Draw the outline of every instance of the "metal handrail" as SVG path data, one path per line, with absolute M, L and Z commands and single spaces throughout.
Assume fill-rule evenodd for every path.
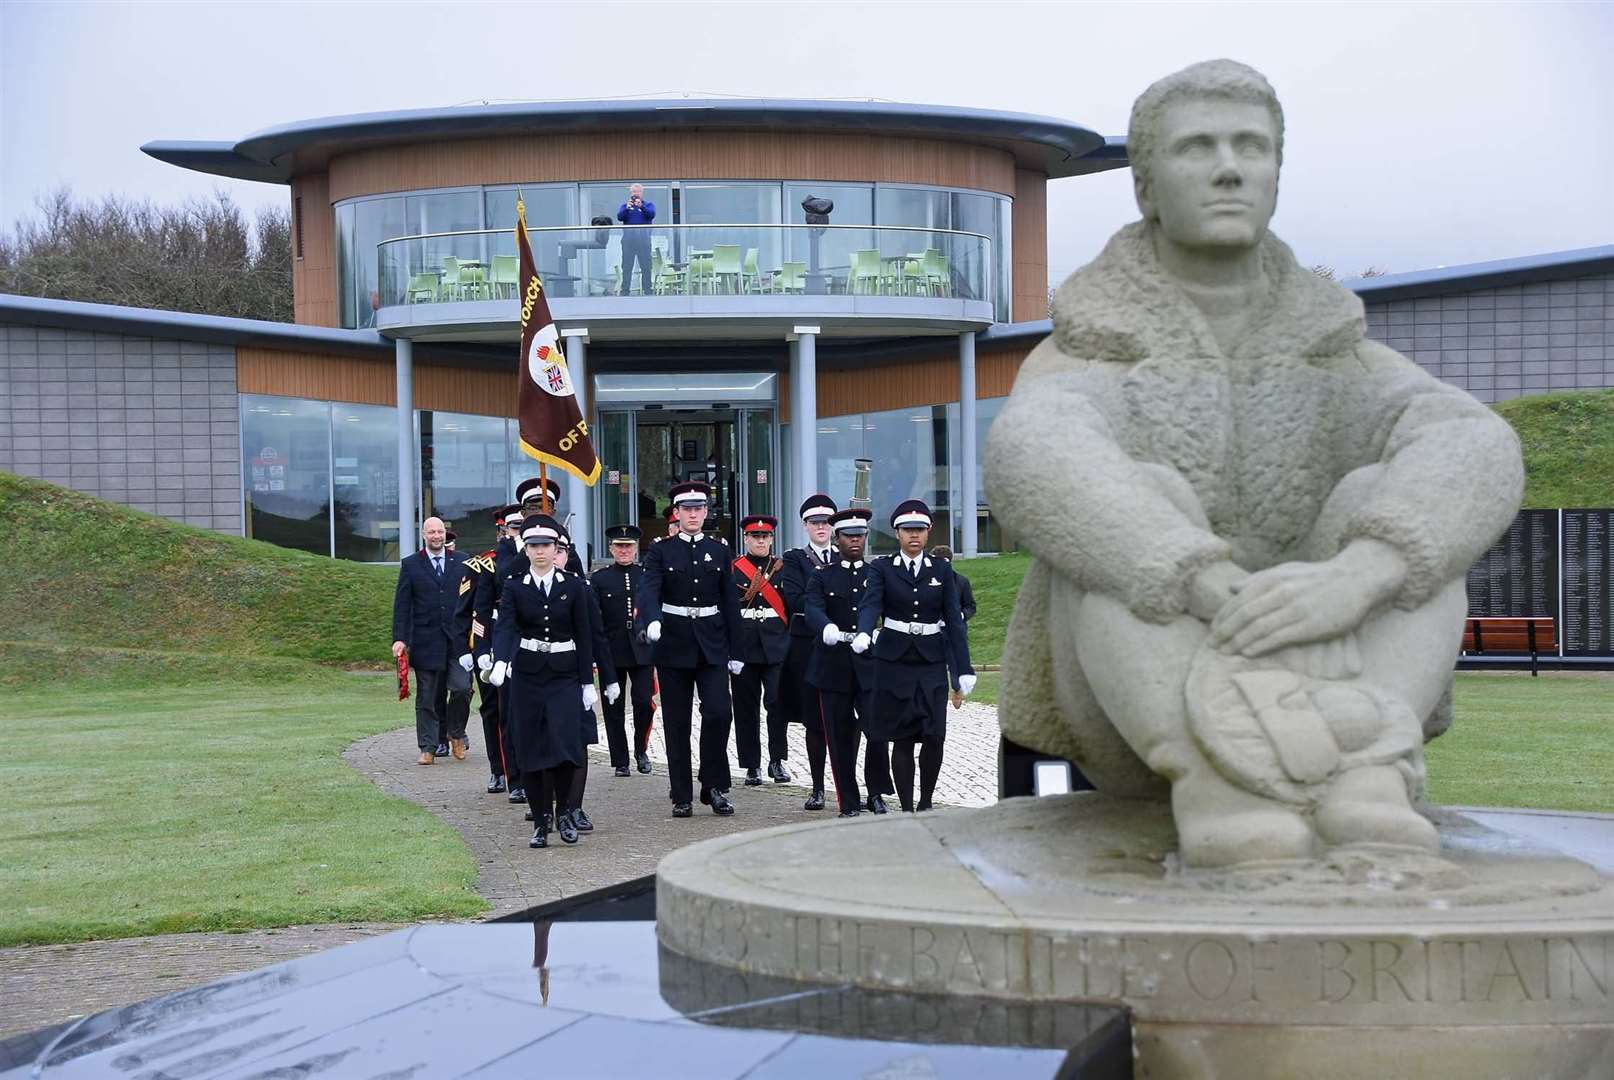
M 653 223 L 634 225 L 615 223 L 608 225 L 595 225 L 585 224 L 564 226 L 528 227 L 529 234 L 563 231 L 567 232 L 606 229 L 626 230 L 630 229 L 673 230 L 706 229 L 838 229 L 865 231 L 919 232 L 931 234 L 970 237 L 991 243 L 991 236 L 970 231 L 913 226 L 887 225 L 853 225 L 835 224 L 819 225 L 800 223 L 721 223 L 701 224 L 685 223 L 662 225 Z M 377 248 L 406 241 L 485 235 L 514 234 L 515 227 L 503 229 L 486 229 L 454 231 L 397 237 L 378 242 Z

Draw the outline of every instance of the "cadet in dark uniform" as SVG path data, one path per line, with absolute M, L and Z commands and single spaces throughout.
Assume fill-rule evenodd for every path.
M 780 677 L 789 646 L 789 610 L 775 579 L 782 576 L 783 562 L 770 554 L 778 520 L 770 516 L 751 515 L 740 522 L 746 553 L 735 560 L 730 580 L 736 590 L 741 620 L 737 656 L 745 665 L 739 674 L 730 677 L 739 764 L 746 770 L 745 785 L 761 786 L 761 711 L 766 710 L 770 764 L 787 757 L 786 722 L 778 701 Z
M 603 616 L 611 660 L 617 670 L 619 686 L 631 695 L 633 710 L 632 756 L 640 773 L 651 773 L 651 764 L 647 751 L 653 717 L 654 672 L 651 663 L 652 648 L 644 639 L 642 623 L 636 616 L 636 592 L 645 572 L 638 564 L 639 543 L 643 532 L 636 526 L 624 524 L 610 527 L 605 531 L 614 564 L 595 572 L 590 579 Z M 620 694 L 615 699 L 608 695 L 603 710 L 611 761 L 617 776 L 629 776 L 629 746 L 625 731 L 625 702 Z
M 621 693 L 617 673 L 611 659 L 598 600 L 586 576 L 571 569 L 575 555 L 568 531 L 562 526 L 557 543 L 556 568 L 574 576 L 585 585 L 588 596 L 588 612 L 592 629 L 591 637 L 594 660 L 599 673 L 599 682 L 607 701 L 615 702 Z M 599 744 L 599 727 L 594 705 L 588 705 L 580 713 L 580 729 L 585 747 L 584 762 L 574 773 L 567 807 L 579 832 L 593 832 L 594 824 L 582 806 L 588 773 L 587 746 Z
M 489 680 L 497 686 L 510 679 L 505 712 L 514 735 L 516 759 L 533 797 L 534 831 L 529 846 L 545 848 L 551 821 L 565 843 L 575 843 L 579 836 L 567 804 L 573 773 L 585 758 L 578 709 L 592 707 L 597 694 L 593 682 L 592 627 L 588 611 L 589 594 L 581 579 L 554 568 L 553 559 L 560 526 L 550 515 L 536 514 L 524 519 L 522 536 L 530 567 L 525 573 L 509 578 L 502 590 L 495 636 L 495 657 Z
M 727 796 L 731 783 L 727 747 L 732 717 L 728 676 L 744 671 L 735 651 L 739 620 L 736 590 L 728 587 L 732 558 L 726 543 L 702 533 L 711 491 L 704 483 L 686 481 L 671 490 L 680 532 L 653 545 L 646 556 L 638 605 L 653 652 L 661 693 L 674 817 L 688 817 L 693 812 L 690 739 L 694 695 L 699 691 L 702 725 L 699 766 L 700 800 L 725 817 L 735 812 Z
M 907 500 L 898 506 L 889 518 L 901 548 L 897 554 L 870 562 L 866 593 L 858 618 L 858 633 L 850 647 L 859 655 L 870 649 L 871 637 L 878 623 L 881 633 L 872 644 L 875 667 L 874 726 L 878 735 L 892 743 L 891 767 L 903 811 L 929 809 L 941 765 L 946 726 L 946 701 L 950 671 L 953 689 L 967 696 L 975 683 L 952 565 L 924 554 L 932 522 L 929 508 L 922 500 Z M 917 808 L 913 800 L 914 749 L 919 744 L 920 794 Z
M 474 665 L 481 661 L 474 679 L 479 697 L 479 709 L 490 770 L 487 792 L 493 794 L 507 792 L 507 769 L 503 734 L 499 711 L 499 690 L 485 681 L 491 663 L 492 611 L 477 608 L 478 597 L 492 598 L 491 583 L 483 590 L 484 579 L 493 575 L 501 545 L 507 544 L 505 524 L 507 514 L 512 508 L 503 508 L 495 512 L 496 546 L 466 561 L 467 577 L 462 581 L 456 616 L 456 639 L 466 645 L 466 654 L 459 659 L 464 667 L 468 656 Z
M 833 500 L 825 494 L 814 494 L 801 503 L 799 511 L 808 539 L 807 546 L 786 551 L 782 557 L 784 565 L 780 578 L 780 590 L 791 613 L 789 650 L 781 672 L 779 698 L 783 720 L 804 725 L 812 782 L 812 791 L 805 805 L 808 810 L 822 809 L 824 804 L 824 771 L 826 747 L 821 718 L 817 708 L 816 691 L 806 684 L 806 670 L 813 651 L 813 632 L 803 616 L 808 577 L 815 569 L 829 564 L 835 558 L 831 544 L 831 516 L 838 510 Z M 769 763 L 768 775 L 777 783 L 789 782 L 782 758 Z
M 561 491 L 559 483 L 552 478 L 531 477 L 517 485 L 514 497 L 524 513 L 542 512 L 552 514 L 558 521 L 560 517 L 557 509 Z M 547 495 L 547 508 L 543 504 L 542 495 Z
M 481 650 L 475 658 L 485 678 L 493 665 L 492 637 L 497 628 L 497 612 L 504 585 L 511 575 L 525 573 L 530 564 L 519 542 L 524 516 L 518 502 L 505 509 L 506 535 L 494 548 L 494 571 L 479 578 L 474 608 L 479 618 L 484 618 L 488 631 Z M 515 758 L 513 737 L 509 722 L 501 722 L 503 758 L 507 765 L 508 799 L 511 803 L 525 803 L 527 799 L 520 770 L 514 766 Z M 507 687 L 496 694 L 503 719 L 508 692 Z
M 863 561 L 871 511 L 853 508 L 838 512 L 832 520 L 838 558 L 809 575 L 804 615 L 815 636 L 806 682 L 816 691 L 841 817 L 857 816 L 863 807 L 878 815 L 889 812 L 882 796 L 894 790 L 890 777 L 888 744 L 870 729 L 873 705 L 874 663 L 872 656 L 854 654 L 849 646 L 856 634 L 859 609 L 865 594 L 868 565 Z M 859 736 L 868 736 L 864 772 L 869 801 L 861 802 L 856 773 Z

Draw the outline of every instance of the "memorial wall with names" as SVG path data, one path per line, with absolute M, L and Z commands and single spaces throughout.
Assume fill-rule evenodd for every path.
M 1469 617 L 1554 617 L 1564 656 L 1597 657 L 1614 656 L 1614 625 L 1610 625 L 1614 602 L 1614 509 L 1529 509 L 1520 511 L 1505 535 L 1472 565 L 1466 579 Z

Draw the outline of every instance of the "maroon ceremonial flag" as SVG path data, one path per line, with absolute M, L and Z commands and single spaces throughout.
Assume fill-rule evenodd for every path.
M 521 353 L 518 411 L 521 450 L 540 461 L 566 470 L 592 486 L 599 478 L 602 467 L 590 440 L 587 421 L 583 418 L 533 256 L 526 225 L 524 203 L 518 200 L 516 233 L 519 259 L 519 283 L 521 302 Z

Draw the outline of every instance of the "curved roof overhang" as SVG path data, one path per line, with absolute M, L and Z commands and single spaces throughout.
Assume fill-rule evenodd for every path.
M 1018 166 L 1043 172 L 1052 178 L 1078 175 L 1126 166 L 1124 140 L 1105 137 L 1072 122 L 1036 115 L 959 107 L 894 103 L 766 99 L 738 100 L 677 99 L 573 102 L 537 102 L 407 110 L 321 118 L 268 128 L 235 142 L 153 141 L 140 148 L 153 158 L 195 171 L 248 180 L 285 183 L 297 174 L 325 169 L 333 156 L 357 150 L 440 140 L 598 132 L 708 130 L 831 132 L 931 138 L 1000 147 L 1012 153 Z

